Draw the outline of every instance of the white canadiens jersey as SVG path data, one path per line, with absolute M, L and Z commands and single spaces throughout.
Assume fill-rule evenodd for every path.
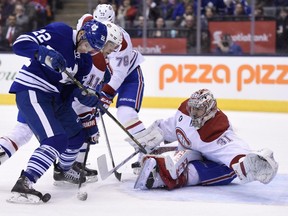
M 110 80 L 108 84 L 115 90 L 117 90 L 121 85 L 124 80 L 130 73 L 132 71 L 137 67 L 144 61 L 144 57 L 138 51 L 133 49 L 133 47 L 130 36 L 129 35 L 125 30 L 120 27 L 122 31 L 123 36 L 123 40 L 122 44 L 119 48 L 119 50 L 111 53 L 107 57 L 112 75 Z
M 236 135 L 232 128 L 226 115 L 222 111 L 218 110 L 214 118 L 209 120 L 198 130 L 191 125 L 191 118 L 188 113 L 186 109 L 188 99 L 184 101 L 178 109 L 175 115 L 165 120 L 158 120 L 160 124 L 160 128 L 164 131 L 164 140 L 171 142 L 178 141 L 179 149 L 191 149 L 199 152 L 206 158 L 215 162 L 219 163 L 224 164 L 229 167 L 232 160 L 237 156 L 241 155 L 245 155 L 251 151 L 248 145 Z

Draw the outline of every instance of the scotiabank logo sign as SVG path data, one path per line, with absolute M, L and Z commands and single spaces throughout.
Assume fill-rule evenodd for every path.
M 143 40 L 140 38 L 133 38 L 132 41 L 134 49 L 137 49 L 140 53 L 145 54 L 172 54 L 170 53 L 177 54 L 187 54 L 186 45 L 186 43 L 187 39 L 185 38 L 151 38 L 147 39 L 147 44 L 145 48 L 143 45 Z
M 209 29 L 211 36 L 211 52 L 215 49 L 217 41 L 220 41 L 220 38 L 223 33 L 227 33 L 231 35 L 234 42 L 241 46 L 244 53 L 250 53 L 252 39 L 255 43 L 254 48 L 255 53 L 264 54 L 275 54 L 276 26 L 275 21 L 255 21 L 255 32 L 252 38 L 251 31 L 251 23 L 247 21 L 236 21 L 232 22 L 228 21 L 210 21 L 209 24 Z
M 238 92 L 242 91 L 245 85 L 254 84 L 276 84 L 283 85 L 288 84 L 288 65 L 281 65 L 263 64 L 255 65 L 245 64 L 239 65 L 236 71 L 232 71 L 228 65 L 222 64 L 210 65 L 212 64 L 182 64 L 176 65 L 168 64 L 164 64 L 160 67 L 159 74 L 159 86 L 160 90 L 165 90 L 166 85 L 174 83 L 190 83 L 213 84 L 223 84 L 236 83 L 236 88 Z

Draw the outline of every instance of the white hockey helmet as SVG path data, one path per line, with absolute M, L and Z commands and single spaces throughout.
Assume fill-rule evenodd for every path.
M 192 126 L 197 127 L 195 128 L 200 129 L 205 123 L 205 122 L 214 117 L 217 111 L 217 104 L 216 100 L 211 92 L 207 89 L 200 89 L 192 94 L 187 103 L 187 110 L 189 114 L 192 119 Z
M 98 4 L 93 13 L 93 18 L 98 21 L 101 22 L 105 21 L 109 21 L 113 23 L 115 22 L 115 13 L 113 9 L 112 5 L 108 4 Z
M 101 22 L 107 27 L 107 35 L 106 44 L 109 41 L 113 42 L 115 45 L 119 47 L 122 43 L 123 37 L 122 33 L 121 28 L 117 26 L 117 25 L 113 23 L 108 21 L 103 21 L 105 22 Z

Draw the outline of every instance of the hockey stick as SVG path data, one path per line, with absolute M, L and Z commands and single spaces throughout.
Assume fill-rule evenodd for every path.
M 90 144 L 88 141 L 85 153 L 84 160 L 82 164 L 80 175 L 80 181 L 79 181 L 77 197 L 79 200 L 84 201 L 86 200 L 88 195 L 87 192 L 81 190 L 82 182 L 85 177 L 85 169 L 87 161 L 89 150 L 90 152 Z
M 126 163 L 131 159 L 137 154 L 141 151 L 137 150 L 134 152 L 120 163 L 109 171 L 107 166 L 107 162 L 106 155 L 104 154 L 97 158 L 98 167 L 100 175 L 102 180 L 104 180 L 110 176 L 114 172 L 115 172 Z M 150 154 L 161 154 L 168 151 L 175 151 L 177 150 L 177 146 L 171 146 L 165 147 L 161 146 L 151 152 Z
M 101 122 L 102 122 L 103 129 L 105 136 L 106 142 L 108 149 L 108 150 L 112 164 L 113 169 L 115 166 L 114 160 L 112 152 L 110 143 L 108 137 L 107 133 L 106 128 L 102 114 L 100 113 Z M 116 170 L 114 173 L 114 174 L 116 178 L 120 181 L 121 181 L 121 177 L 122 173 L 117 172 Z
M 104 154 L 97 158 L 98 167 L 101 177 L 102 180 L 104 180 L 108 177 L 115 172 L 127 162 L 131 159 L 137 154 L 141 151 L 137 150 L 134 152 L 120 163 L 109 171 L 107 165 L 106 155 Z
M 103 105 L 99 103 L 97 106 L 101 111 L 106 113 L 123 131 L 132 139 L 139 148 L 139 149 L 142 153 L 146 154 L 147 152 L 143 146 L 136 140 L 134 136 L 130 134 L 128 130 L 110 113 L 107 109 L 103 107 Z M 87 94 L 91 94 L 97 97 L 99 96 L 93 92 L 91 92 L 86 88 L 73 76 L 66 70 L 62 71 L 74 82 L 77 86 Z

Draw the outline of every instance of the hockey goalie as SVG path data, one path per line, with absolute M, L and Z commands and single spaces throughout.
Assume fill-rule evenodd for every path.
M 194 185 L 226 185 L 230 183 L 238 177 L 240 183 L 246 183 L 254 181 L 258 181 L 264 184 L 268 184 L 276 175 L 278 168 L 278 163 L 274 160 L 273 153 L 270 149 L 263 149 L 256 151 L 252 151 L 247 143 L 238 137 L 234 131 L 227 117 L 217 106 L 217 102 L 212 93 L 207 89 L 200 89 L 192 94 L 190 98 L 182 102 L 175 114 L 170 118 L 155 121 L 149 128 L 135 135 L 135 137 L 145 148 L 149 154 L 143 157 L 141 170 L 134 187 L 139 189 L 166 188 L 170 190 L 176 188 Z M 159 154 L 154 154 L 164 140 L 164 142 L 178 142 L 177 150 Z M 138 148 L 131 139 L 125 139 L 136 148 Z

